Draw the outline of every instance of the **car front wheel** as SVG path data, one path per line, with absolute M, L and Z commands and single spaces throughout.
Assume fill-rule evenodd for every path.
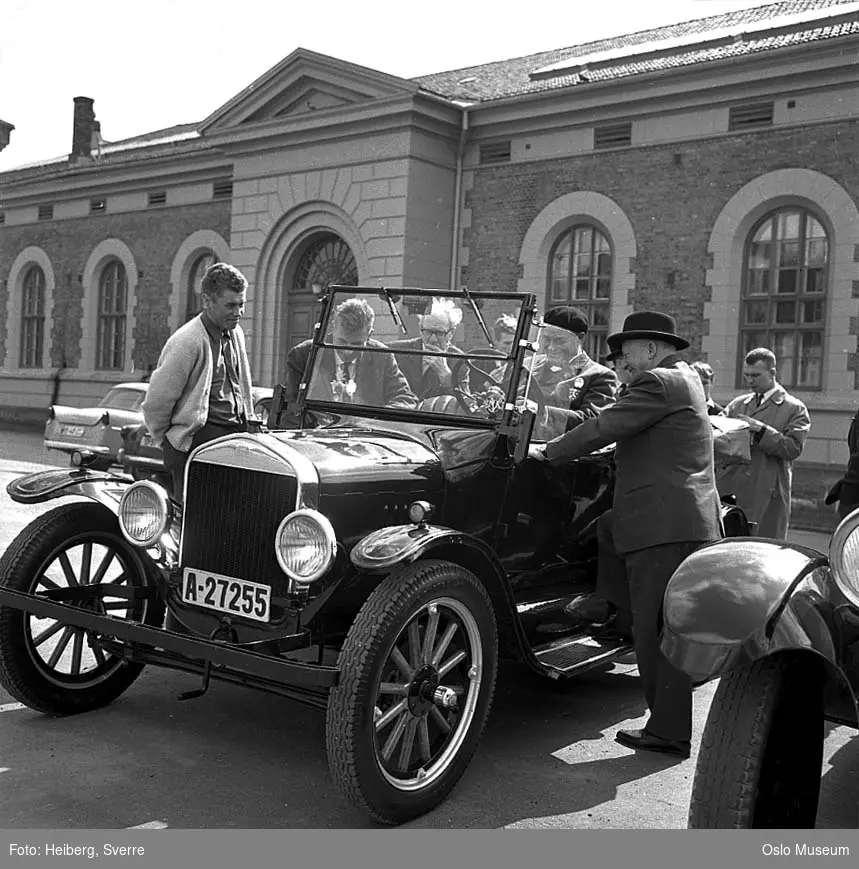
M 135 592 L 156 585 L 156 569 L 122 537 L 116 517 L 102 504 L 77 502 L 60 506 L 38 517 L 17 536 L 0 560 L 0 584 L 12 590 L 36 594 L 52 591 L 58 601 L 117 618 L 159 626 L 163 619 L 163 605 L 156 599 Z M 88 711 L 109 704 L 132 684 L 144 666 L 105 653 L 88 630 L 0 605 L 0 683 L 13 697 L 36 711 L 53 714 L 70 714 Z M 100 594 L 86 594 L 86 586 L 100 586 Z
M 434 808 L 446 797 L 464 772 L 478 744 L 491 705 L 497 670 L 497 631 L 494 612 L 486 590 L 471 572 L 445 561 L 419 561 L 386 578 L 367 599 L 351 628 L 338 658 L 342 678 L 329 699 L 326 734 L 329 763 L 333 777 L 347 798 L 380 822 L 401 824 Z
M 807 829 L 815 826 L 822 771 L 823 734 L 823 674 L 818 660 L 809 653 L 785 652 L 722 675 L 705 726 L 694 779 L 688 828 L 779 829 Z

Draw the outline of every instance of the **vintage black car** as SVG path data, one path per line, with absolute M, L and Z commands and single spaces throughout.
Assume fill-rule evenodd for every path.
M 691 555 L 674 574 L 665 593 L 662 649 L 670 659 L 699 683 L 720 677 L 700 745 L 689 813 L 689 828 L 814 828 L 821 786 L 825 721 L 859 729 L 859 514 L 858 510 L 845 518 L 832 537 L 828 556 L 809 548 L 761 538 L 729 539 L 712 544 Z
M 268 427 L 211 441 L 191 453 L 181 506 L 158 485 L 86 470 L 44 472 L 21 477 L 7 488 L 13 500 L 30 503 L 73 494 L 90 499 L 62 505 L 36 519 L 12 544 L 0 562 L 0 681 L 13 696 L 34 709 L 53 714 L 79 713 L 108 703 L 128 688 L 147 663 L 199 674 L 198 697 L 214 678 L 270 691 L 326 710 L 327 749 L 331 773 L 345 796 L 383 823 L 401 823 L 432 809 L 453 789 L 475 751 L 490 709 L 500 656 L 515 658 L 549 679 L 569 677 L 631 651 L 626 642 L 573 632 L 563 618 L 562 607 L 573 596 L 593 589 L 596 560 L 595 520 L 612 503 L 612 449 L 581 459 L 559 474 L 526 457 L 532 433 L 545 437 L 545 404 L 524 360 L 534 349 L 535 300 L 532 295 L 334 287 L 327 294 L 303 375 L 285 392 L 277 388 Z M 464 312 L 451 348 L 442 354 L 451 370 L 451 391 L 422 397 L 405 388 L 386 341 L 420 336 L 419 317 L 444 298 Z M 356 347 L 332 343 L 332 313 L 348 299 L 363 299 L 375 310 L 374 342 L 362 347 L 353 385 L 341 380 L 341 360 Z M 507 356 L 494 348 L 488 325 L 505 313 L 518 322 L 513 348 Z M 402 349 L 400 360 L 423 351 Z M 360 380 L 363 365 L 375 380 Z

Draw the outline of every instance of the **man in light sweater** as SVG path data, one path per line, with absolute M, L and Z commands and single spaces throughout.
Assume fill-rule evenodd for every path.
M 238 269 L 225 263 L 215 263 L 206 272 L 201 283 L 203 311 L 177 330 L 166 342 L 154 371 L 142 408 L 145 422 L 156 443 L 162 447 L 164 462 L 173 479 L 173 497 L 180 502 L 183 498 L 184 472 L 189 453 L 198 446 L 223 435 L 247 430 L 247 418 L 253 407 L 250 369 L 242 329 L 238 324 L 246 301 L 247 281 Z

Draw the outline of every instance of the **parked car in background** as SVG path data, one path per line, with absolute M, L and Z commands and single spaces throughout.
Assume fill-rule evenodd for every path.
M 122 445 L 118 455 L 118 462 L 135 480 L 154 479 L 169 489 L 170 485 L 170 475 L 164 466 L 161 447 L 156 444 L 141 418 L 139 422 L 125 426 L 121 432 Z M 263 424 L 267 424 L 273 393 L 273 388 L 253 386 L 254 413 Z
M 45 429 L 44 444 L 46 448 L 62 451 L 72 457 L 78 456 L 86 462 L 92 457 L 91 468 L 104 471 L 116 462 L 122 443 L 122 431 L 124 427 L 140 425 L 144 422 L 141 408 L 148 386 L 147 382 L 124 382 L 111 387 L 96 407 L 81 408 L 59 405 L 51 405 Z
M 859 729 L 859 509 L 844 519 L 832 537 L 828 557 L 813 549 L 781 541 L 758 538 L 725 539 L 698 550 L 679 566 L 665 592 L 662 649 L 672 662 L 699 683 L 720 677 L 703 734 L 693 784 L 689 815 L 689 828 L 760 828 L 807 829 L 815 826 L 821 784 L 824 734 L 826 721 Z

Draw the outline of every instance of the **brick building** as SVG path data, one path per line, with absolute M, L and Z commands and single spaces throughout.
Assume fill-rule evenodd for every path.
M 0 174 L 0 403 L 6 416 L 41 417 L 57 387 L 63 403 L 88 404 L 112 382 L 146 376 L 168 334 L 197 308 L 200 273 L 215 258 L 241 267 L 251 283 L 246 328 L 256 381 L 268 385 L 281 377 L 285 351 L 311 328 L 316 288 L 329 282 L 533 291 L 544 305 L 569 300 L 591 311 L 594 351 L 634 308 L 657 307 L 674 312 L 696 358 L 707 358 L 717 371 L 716 399 L 727 399 L 739 389 L 743 349 L 764 343 L 781 359 L 780 380 L 809 404 L 814 424 L 803 460 L 814 465 L 844 464 L 844 437 L 856 403 L 859 299 L 859 3 L 848 0 L 788 0 L 775 4 L 523 57 L 406 80 L 299 49 L 203 121 L 112 143 L 102 141 L 92 99 L 76 98 L 70 156 Z

